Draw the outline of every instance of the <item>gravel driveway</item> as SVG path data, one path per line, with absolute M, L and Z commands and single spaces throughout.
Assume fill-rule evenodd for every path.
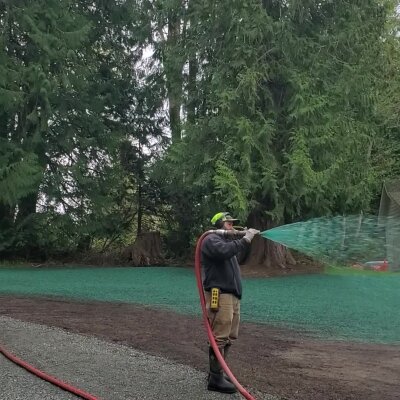
M 199 400 L 238 399 L 242 398 L 239 394 L 227 395 L 205 391 L 206 379 L 205 374 L 186 365 L 176 363 L 164 358 L 152 356 L 125 346 L 109 343 L 92 337 L 71 333 L 61 329 L 17 320 L 0 316 L 0 342 L 3 347 L 28 363 L 57 378 L 97 397 L 102 400 L 171 399 L 182 400 L 194 399 Z M 0 400 L 70 400 L 78 398 L 40 379 L 14 364 L 0 354 Z M 278 398 L 251 390 L 252 395 L 261 400 L 273 400 Z

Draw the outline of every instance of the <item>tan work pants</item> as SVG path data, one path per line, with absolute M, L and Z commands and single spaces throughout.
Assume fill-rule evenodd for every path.
M 211 296 L 210 292 L 205 292 L 206 305 L 208 318 L 218 347 L 222 348 L 233 343 L 237 339 L 239 331 L 240 313 L 240 300 L 232 294 L 219 294 L 219 306 L 218 311 L 214 311 L 210 310 L 210 302 Z

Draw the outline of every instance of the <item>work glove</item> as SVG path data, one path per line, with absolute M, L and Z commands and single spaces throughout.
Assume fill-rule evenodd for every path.
M 249 244 L 253 240 L 254 236 L 260 233 L 260 231 L 256 229 L 252 228 L 249 228 L 248 230 L 247 228 L 244 238 Z

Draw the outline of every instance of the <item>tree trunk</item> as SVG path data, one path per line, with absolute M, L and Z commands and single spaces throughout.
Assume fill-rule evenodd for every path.
M 20 224 L 21 223 L 29 216 L 36 213 L 36 209 L 38 196 L 38 192 L 37 192 L 30 194 L 20 200 L 18 204 L 18 212 L 16 218 L 16 224 Z
M 11 246 L 13 242 L 14 236 L 13 227 L 14 223 L 14 219 L 15 207 L 11 207 L 7 205 L 0 204 L 0 256 L 4 257 Z
M 197 96 L 196 79 L 198 70 L 197 61 L 194 55 L 189 61 L 189 66 L 188 89 L 188 95 L 187 114 L 189 123 L 194 124 L 196 116 L 196 100 Z
M 282 269 L 286 269 L 289 266 L 297 264 L 289 250 L 284 246 L 259 236 L 256 236 L 253 240 L 249 252 L 244 260 L 243 264 L 247 265 L 265 267 L 265 268 L 278 267 Z M 247 226 L 252 228 L 259 229 L 261 232 L 272 228 L 278 225 L 273 223 L 271 218 L 267 216 L 262 210 L 256 210 L 250 214 L 247 220 Z
M 139 182 L 138 186 L 137 201 L 137 234 L 139 237 L 142 233 L 142 226 L 143 214 L 142 195 L 142 186 L 140 182 Z
M 157 265 L 161 264 L 165 261 L 162 256 L 161 245 L 161 237 L 159 232 L 147 232 L 139 235 L 133 245 L 128 247 L 123 253 L 123 257 L 133 266 L 142 266 Z
M 143 147 L 139 139 L 137 161 L 137 236 L 141 236 L 142 232 L 143 212 L 143 187 L 142 183 L 145 177 L 144 170 L 143 151 Z
M 182 73 L 183 63 L 179 54 L 180 26 L 181 19 L 177 10 L 174 10 L 169 13 L 168 22 L 167 46 L 165 56 L 165 63 L 166 83 L 168 95 L 169 107 L 169 116 L 172 139 L 173 144 L 181 140 L 181 121 L 180 114 L 182 98 Z
M 9 227 L 13 225 L 14 214 L 15 212 L 15 208 L 7 205 L 3 204 L 0 203 L 0 226 L 5 227 Z

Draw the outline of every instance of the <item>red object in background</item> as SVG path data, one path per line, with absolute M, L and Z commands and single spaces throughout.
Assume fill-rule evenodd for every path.
M 388 269 L 388 264 L 387 260 L 384 260 L 382 264 L 378 264 L 373 266 L 372 268 L 376 271 L 387 271 Z
M 375 271 L 387 271 L 389 267 L 387 260 L 383 260 L 385 261 L 372 265 L 371 268 Z
M 377 271 L 388 271 L 389 267 L 387 260 L 386 259 L 382 261 L 369 261 L 364 263 L 363 265 L 363 269 Z

